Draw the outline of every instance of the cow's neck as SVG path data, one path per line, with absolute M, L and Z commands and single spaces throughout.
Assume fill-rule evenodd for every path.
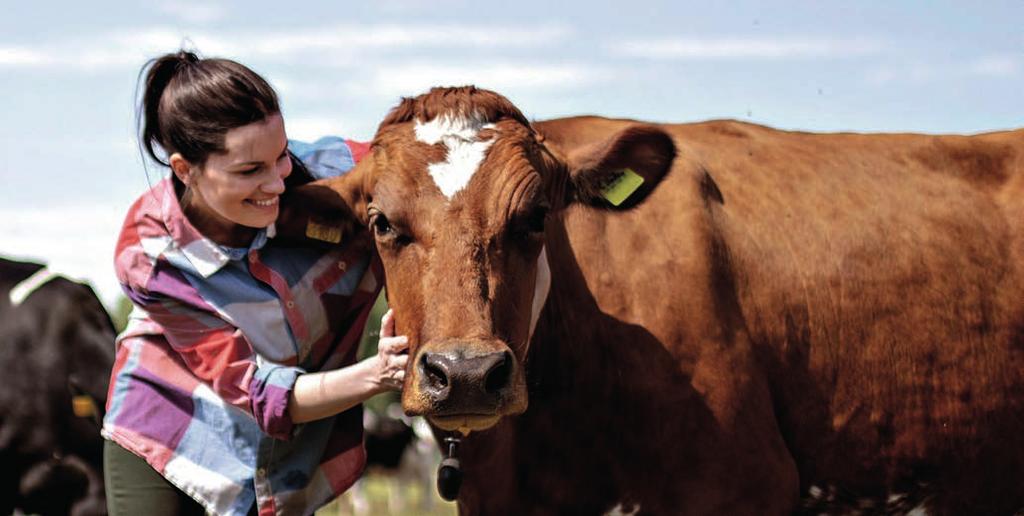
M 545 250 L 549 259 L 552 283 L 532 340 L 526 368 L 529 387 L 529 408 L 524 415 L 504 419 L 495 429 L 471 435 L 463 449 L 467 483 L 461 502 L 464 506 L 482 508 L 467 513 L 487 512 L 486 507 L 516 507 L 522 500 L 502 500 L 503 493 L 515 493 L 517 483 L 525 481 L 520 473 L 527 472 L 531 478 L 542 478 L 544 474 L 565 475 L 558 487 L 564 492 L 547 494 L 567 500 L 591 500 L 595 505 L 586 512 L 602 513 L 620 499 L 622 479 L 617 477 L 613 463 L 632 443 L 616 442 L 619 433 L 610 429 L 625 424 L 636 424 L 651 413 L 638 399 L 654 397 L 645 386 L 622 376 L 622 372 L 642 367 L 643 343 L 630 341 L 637 327 L 623 323 L 601 312 L 576 260 L 563 224 L 550 224 Z M 594 462 L 594 452 L 606 455 L 591 476 L 558 468 Z M 558 459 L 545 451 L 557 450 L 566 460 Z M 605 501 L 594 495 L 595 489 L 610 498 Z M 621 418 L 624 412 L 634 414 L 631 418 Z
M 546 248 L 552 281 L 548 295 L 531 342 L 527 368 L 531 408 L 544 409 L 545 400 L 564 395 L 578 396 L 582 388 L 591 393 L 594 401 L 610 401 L 608 388 L 618 382 L 612 374 L 621 356 L 621 342 L 615 341 L 616 327 L 623 324 L 601 311 L 594 293 L 590 289 L 578 264 L 563 224 L 553 224 L 549 230 Z

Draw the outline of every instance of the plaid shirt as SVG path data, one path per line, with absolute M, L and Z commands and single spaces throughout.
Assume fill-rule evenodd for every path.
M 296 378 L 305 372 L 334 369 L 353 363 L 363 326 L 380 288 L 381 268 L 375 256 L 341 249 L 327 250 L 277 246 L 262 229 L 247 249 L 220 246 L 200 234 L 183 214 L 170 179 L 165 179 L 139 198 L 129 209 L 115 252 L 116 275 L 135 306 L 127 328 L 118 338 L 102 435 L 143 458 L 172 483 L 215 514 L 247 514 L 256 502 L 260 514 L 309 514 L 347 489 L 360 475 L 365 463 L 360 406 L 330 418 L 294 425 L 286 408 Z M 313 144 L 289 142 L 289 147 L 316 177 L 337 175 L 350 169 L 367 146 L 335 138 L 324 138 Z

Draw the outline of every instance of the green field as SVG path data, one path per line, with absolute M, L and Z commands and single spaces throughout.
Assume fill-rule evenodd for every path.
M 365 475 L 359 488 L 362 492 L 362 501 L 357 505 L 354 489 L 350 489 L 335 501 L 316 512 L 317 516 L 397 515 L 422 516 L 452 516 L 457 514 L 456 505 L 440 498 L 435 489 L 426 490 L 424 486 L 401 483 L 381 473 L 371 473 Z M 430 497 L 425 501 L 424 496 Z

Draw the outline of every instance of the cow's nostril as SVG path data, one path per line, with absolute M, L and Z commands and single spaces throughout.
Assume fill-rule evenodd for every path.
M 435 389 L 442 389 L 448 386 L 449 381 L 448 376 L 443 365 L 442 365 L 440 356 L 428 353 L 423 355 L 421 362 L 428 384 Z
M 495 394 L 505 388 L 508 384 L 512 369 L 512 360 L 509 353 L 505 352 L 497 362 L 491 367 L 486 376 L 485 383 L 485 391 L 491 394 Z

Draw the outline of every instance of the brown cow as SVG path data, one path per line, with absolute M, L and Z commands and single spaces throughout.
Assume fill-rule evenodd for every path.
M 1010 514 L 1024 506 L 1024 241 L 1024 130 L 971 136 L 808 134 L 731 121 L 673 125 L 583 117 L 532 123 L 498 94 L 467 87 L 435 90 L 397 106 L 378 129 L 371 154 L 346 176 L 295 190 L 283 228 L 302 227 L 305 207 L 317 206 L 316 223 L 342 225 L 349 240 L 376 239 L 400 333 L 410 336 L 411 360 L 402 400 L 408 414 L 422 414 L 443 431 L 471 431 L 461 447 L 466 480 L 458 499 L 461 514 L 769 514 L 854 510 L 904 512 L 921 504 L 931 514 Z M 645 181 L 617 208 L 601 194 L 627 168 Z

